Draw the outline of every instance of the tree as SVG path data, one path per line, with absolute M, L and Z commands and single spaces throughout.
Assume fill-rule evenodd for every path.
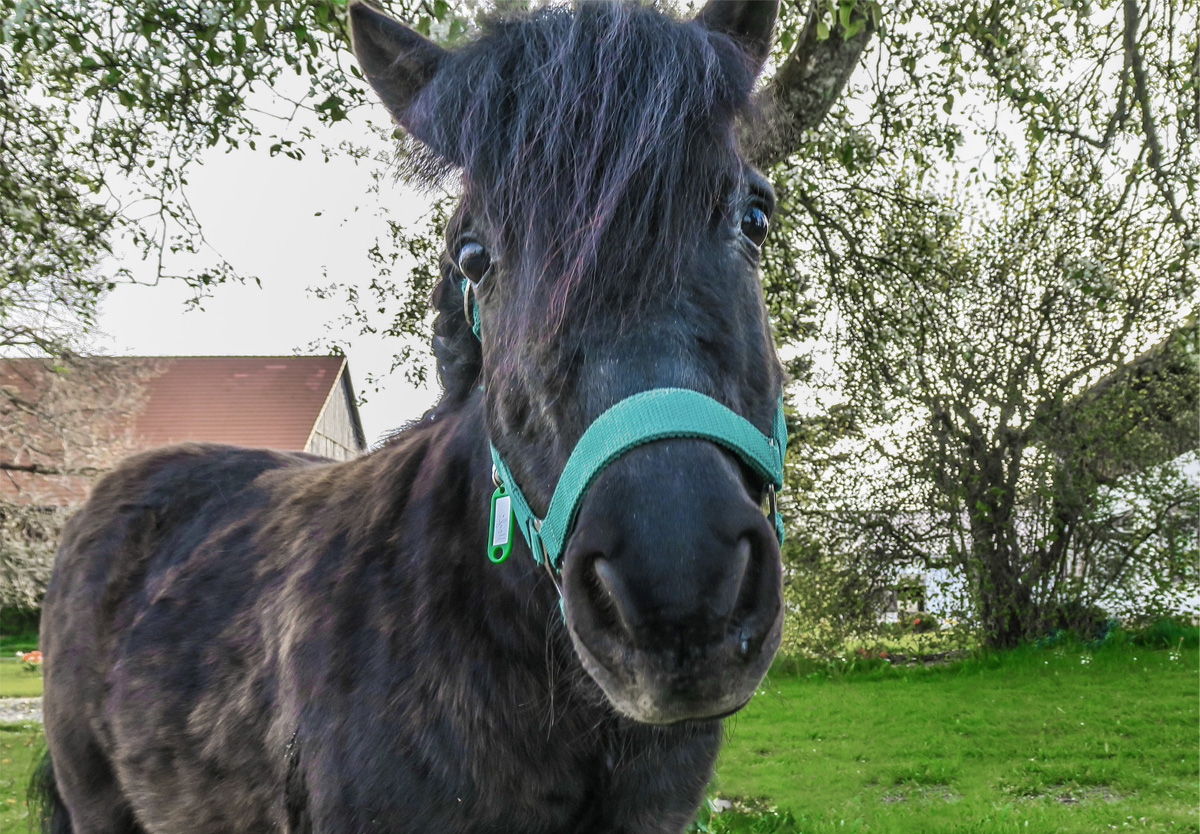
M 831 384 L 850 399 L 853 426 L 838 454 L 859 454 L 853 473 L 835 465 L 823 473 L 806 457 L 807 475 L 818 488 L 809 502 L 825 513 L 874 514 L 903 558 L 952 564 L 966 577 L 986 641 L 1003 647 L 1036 634 L 1121 580 L 1122 571 L 1146 562 L 1155 533 L 1116 535 L 1100 504 L 1117 471 L 1137 468 L 1116 463 L 1133 437 L 1162 450 L 1195 446 L 1195 357 L 1153 363 L 1172 391 L 1166 413 L 1153 413 L 1140 393 L 1101 397 L 1094 386 L 1105 376 L 1123 377 L 1132 358 L 1179 329 L 1193 309 L 1197 221 L 1193 195 L 1197 176 L 1196 8 L 1123 4 L 1016 6 L 913 2 L 894 8 L 864 64 L 869 70 L 793 159 L 776 169 L 785 226 L 775 243 L 788 251 L 794 276 L 771 275 L 772 292 L 794 293 L 798 273 L 814 287 Z M 1166 502 L 1188 512 L 1187 489 L 1176 482 Z M 783 335 L 794 340 L 808 335 L 799 328 Z M 1164 512 L 1158 530 L 1179 512 Z
M 299 159 L 311 153 L 370 155 L 363 146 L 332 147 L 309 129 L 293 127 L 294 114 L 306 111 L 322 126 L 339 122 L 367 101 L 367 89 L 350 57 L 344 19 L 345 0 L 239 0 L 227 3 L 117 0 L 107 3 L 0 0 L 0 291 L 0 331 L 30 327 L 29 301 L 56 320 L 69 319 L 81 327 L 32 333 L 29 344 L 43 354 L 78 345 L 69 338 L 92 326 L 98 300 L 119 282 L 134 280 L 136 256 L 150 262 L 150 281 L 172 278 L 184 281 L 199 292 L 240 275 L 234 265 L 204 254 L 204 233 L 187 200 L 188 179 L 204 152 L 246 147 L 280 159 Z M 452 39 L 462 33 L 465 23 L 444 3 L 397 0 L 388 5 L 424 29 Z M 382 176 L 391 155 L 379 153 L 378 172 Z M 105 261 L 116 248 L 126 257 L 119 263 Z
M 86 357 L 64 354 L 54 359 L 0 358 L 0 608 L 17 611 L 38 609 L 50 575 L 59 532 L 68 517 L 81 505 L 93 481 L 132 451 L 132 418 L 145 403 L 145 382 L 160 370 L 159 361 Z

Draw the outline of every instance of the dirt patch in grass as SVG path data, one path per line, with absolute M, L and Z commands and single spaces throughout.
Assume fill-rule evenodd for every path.
M 1021 798 L 1031 800 L 1048 800 L 1064 805 L 1074 805 L 1086 802 L 1099 802 L 1114 803 L 1129 799 L 1133 795 L 1116 791 L 1110 787 L 1103 785 L 1082 786 L 1078 785 L 1051 785 L 1049 790 L 1043 793 L 1027 794 Z
M 956 802 L 963 796 L 949 785 L 941 785 L 933 784 L 924 786 L 912 786 L 896 788 L 890 788 L 880 795 L 879 802 L 885 804 L 901 803 L 910 801 L 927 802 L 937 801 L 942 802 Z

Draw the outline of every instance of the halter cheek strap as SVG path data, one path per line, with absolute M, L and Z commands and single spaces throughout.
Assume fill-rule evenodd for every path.
M 495 489 L 491 503 L 489 558 L 495 562 L 504 561 L 511 549 L 514 526 L 521 530 L 536 561 L 553 574 L 560 570 L 563 548 L 571 532 L 584 494 L 604 468 L 632 449 L 657 440 L 684 438 L 708 440 L 729 449 L 762 478 L 767 490 L 770 515 L 780 544 L 784 539 L 783 522 L 776 503 L 776 490 L 783 487 L 783 465 L 787 439 L 782 396 L 778 400 L 769 435 L 714 399 L 692 389 L 655 388 L 627 397 L 606 410 L 587 428 L 570 455 L 556 486 L 544 519 L 536 516 L 494 444 L 491 448 Z M 477 338 L 480 334 L 480 318 L 471 283 L 463 279 L 464 312 Z

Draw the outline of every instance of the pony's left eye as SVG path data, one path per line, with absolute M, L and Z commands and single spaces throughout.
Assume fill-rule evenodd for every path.
M 761 246 L 767 234 L 768 228 L 768 218 L 766 213 L 760 206 L 750 206 L 744 213 L 741 220 L 741 230 L 744 236 L 748 239 L 757 247 Z
M 477 284 L 484 276 L 490 266 L 490 258 L 485 248 L 477 242 L 469 241 L 462 245 L 457 254 L 456 261 L 458 267 L 465 277 L 473 284 Z

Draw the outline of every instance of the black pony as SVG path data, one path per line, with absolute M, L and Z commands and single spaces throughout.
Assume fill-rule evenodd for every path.
M 427 177 L 461 171 L 464 197 L 449 231 L 434 345 L 446 394 L 426 418 L 371 455 L 340 464 L 297 454 L 188 443 L 135 456 L 104 478 L 65 532 L 44 611 L 47 830 L 60 834 L 456 832 L 679 832 L 696 811 L 720 743 L 721 720 L 749 700 L 778 647 L 782 617 L 778 544 L 762 508 L 762 481 L 721 445 L 691 438 L 643 444 L 603 470 L 585 496 L 558 575 L 536 564 L 522 539 L 502 564 L 487 560 L 493 443 L 538 513 L 544 513 L 566 459 L 587 427 L 611 405 L 643 390 L 673 386 L 707 394 L 768 432 L 782 383 L 757 277 L 757 260 L 774 201 L 768 183 L 740 159 L 734 134 L 768 50 L 777 3 L 712 1 L 691 21 L 679 21 L 641 4 L 583 4 L 490 21 L 474 42 L 448 52 L 361 3 L 349 8 L 355 51 L 369 81 L 422 150 L 409 157 Z M 463 310 L 463 286 L 482 326 L 478 340 Z

